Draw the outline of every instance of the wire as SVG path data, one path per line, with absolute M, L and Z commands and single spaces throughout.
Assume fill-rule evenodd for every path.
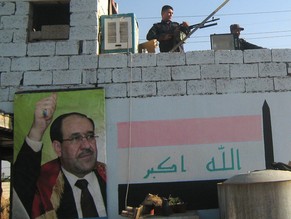
M 262 35 L 271 34 L 282 33 L 286 33 L 291 32 L 291 30 L 283 30 L 281 31 L 272 31 L 264 32 L 250 33 L 244 34 L 244 38 L 249 35 Z M 287 34 L 289 35 L 275 35 L 271 36 L 255 37 L 248 37 L 248 39 L 264 39 L 277 38 L 290 37 L 291 35 Z M 194 40 L 195 39 L 209 38 L 209 35 L 202 35 L 198 36 L 193 36 L 189 38 L 190 39 Z M 209 43 L 209 39 L 208 41 L 190 41 L 188 40 L 187 43 Z M 144 41 L 147 39 L 141 39 L 140 40 Z
M 133 68 L 132 64 L 133 62 L 132 57 L 132 53 L 130 53 L 130 77 L 129 94 L 129 128 L 128 133 L 129 131 L 128 140 L 129 138 L 128 155 L 128 168 L 127 183 L 125 199 L 125 210 L 128 205 L 128 198 L 129 190 L 131 179 L 131 149 L 132 141 L 131 143 L 132 138 L 131 133 L 132 135 L 132 126 L 131 128 L 132 122 L 132 92 L 132 72 Z
M 281 11 L 271 11 L 257 12 L 253 12 L 237 13 L 221 14 L 217 14 L 217 16 L 236 16 L 253 15 L 269 14 L 278 13 L 287 13 L 291 12 L 291 10 L 283 10 Z M 175 13 L 175 18 L 198 18 L 208 16 L 206 15 L 193 15 L 177 16 Z M 160 17 L 139 17 L 141 18 L 137 18 L 140 20 L 160 19 Z

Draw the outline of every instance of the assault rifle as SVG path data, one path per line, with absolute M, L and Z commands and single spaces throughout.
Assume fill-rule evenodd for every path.
M 212 19 L 208 21 L 204 22 L 204 24 L 202 24 L 200 23 L 188 26 L 189 31 L 190 30 L 197 27 L 201 29 L 202 28 L 204 28 L 217 25 L 217 22 L 210 24 L 206 24 L 205 26 L 205 23 L 208 23 L 213 22 L 221 19 L 212 17 Z
M 189 32 L 183 39 L 172 48 L 170 52 L 173 52 L 185 42 L 186 40 L 187 39 L 197 30 L 204 27 L 208 27 L 204 24 L 210 21 L 208 20 L 215 15 L 213 14 L 216 14 L 225 4 L 229 2 L 229 0 L 224 0 L 224 2 L 217 8 L 208 16 L 200 23 L 193 27 L 194 29 Z M 211 24 L 214 25 L 216 24 Z

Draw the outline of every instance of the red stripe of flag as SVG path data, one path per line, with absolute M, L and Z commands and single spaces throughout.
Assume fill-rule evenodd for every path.
M 178 145 L 186 145 L 209 144 L 218 143 L 237 142 L 258 141 L 262 141 L 262 120 L 260 115 L 253 115 L 249 116 L 236 116 L 226 117 L 204 118 L 181 119 L 173 120 L 138 121 L 128 122 L 121 122 L 117 124 L 118 140 L 118 148 L 135 147 L 167 146 Z M 131 134 L 128 131 L 131 130 Z M 131 141 L 129 139 L 131 135 Z

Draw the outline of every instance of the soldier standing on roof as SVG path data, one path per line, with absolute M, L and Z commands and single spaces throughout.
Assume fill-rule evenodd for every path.
M 189 26 L 187 22 L 184 22 L 181 24 L 171 21 L 173 14 L 173 9 L 172 7 L 168 5 L 164 5 L 162 8 L 161 13 L 162 19 L 160 23 L 156 23 L 152 26 L 147 35 L 147 40 L 151 40 L 156 39 L 160 42 L 159 43 L 160 52 L 169 52 L 181 39 L 180 35 L 181 33 L 188 34 L 189 32 L 188 26 Z M 183 45 L 179 46 L 174 52 L 184 52 Z
M 238 48 L 239 50 L 256 49 L 263 49 L 263 47 L 258 46 L 254 44 L 250 43 L 245 40 L 241 38 L 239 38 L 240 34 L 240 32 L 244 30 L 245 29 L 239 26 L 241 25 L 237 24 L 234 24 L 230 25 L 230 30 L 231 34 L 233 34 L 238 40 Z

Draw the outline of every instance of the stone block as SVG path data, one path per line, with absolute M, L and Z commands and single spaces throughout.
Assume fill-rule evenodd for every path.
M 160 53 L 156 55 L 157 62 L 157 66 L 170 66 L 185 65 L 186 61 L 186 58 L 185 53 L 173 52 L 171 53 Z
M 163 81 L 161 82 L 157 82 L 157 92 L 158 96 L 171 96 L 186 95 L 186 81 Z
M 135 82 L 133 83 L 128 83 L 127 86 L 127 90 L 128 96 L 136 97 L 140 97 L 155 96 L 157 95 L 157 87 L 155 82 Z
M 28 49 L 27 54 L 30 56 L 50 56 L 55 55 L 55 50 L 56 42 L 50 41 L 44 41 L 40 42 L 28 43 Z
M 215 80 L 210 80 L 206 79 L 208 80 L 191 80 L 187 82 L 187 95 L 194 95 L 211 94 L 215 94 L 216 92 L 216 85 Z
M 217 93 L 221 94 L 234 93 L 244 93 L 245 91 L 245 84 L 244 79 L 218 79 L 216 83 L 217 85 Z
M 24 73 L 24 77 L 23 84 L 24 86 L 39 85 L 51 85 L 53 81 L 52 80 L 52 72 L 50 71 L 28 71 Z
M 230 78 L 243 78 L 254 77 L 258 77 L 258 64 L 256 63 L 252 64 L 231 64 L 230 67 Z
M 214 64 L 215 61 L 214 52 L 213 50 L 207 50 L 203 51 L 196 51 L 186 52 L 186 64 L 190 65 L 193 64 Z
M 266 62 L 270 62 L 272 59 L 271 50 L 267 49 L 254 49 L 252 50 L 246 50 L 243 52 L 244 56 L 244 63 L 249 63 Z
M 38 57 L 21 57 L 19 58 L 12 58 L 11 69 L 13 71 L 22 71 L 39 70 L 40 68 L 40 58 Z
M 215 51 L 215 63 L 219 64 L 222 63 L 243 63 L 243 52 L 239 50 L 219 50 Z
M 230 69 L 228 64 L 213 64 L 211 65 L 202 65 L 201 68 L 201 77 L 204 78 L 229 78 L 230 76 Z
M 69 57 L 69 69 L 96 69 L 97 67 L 98 57 L 95 55 L 82 55 L 78 56 L 73 56 Z
M 145 81 L 170 81 L 171 79 L 171 68 L 169 67 L 150 67 L 142 69 L 142 80 Z
M 192 65 L 190 66 L 182 66 L 172 67 L 172 79 L 175 80 L 182 80 L 197 79 L 201 78 L 200 70 L 200 66 L 198 65 Z
M 112 75 L 113 83 L 127 82 L 140 81 L 141 81 L 141 69 L 137 68 L 122 68 L 120 69 L 113 69 Z

